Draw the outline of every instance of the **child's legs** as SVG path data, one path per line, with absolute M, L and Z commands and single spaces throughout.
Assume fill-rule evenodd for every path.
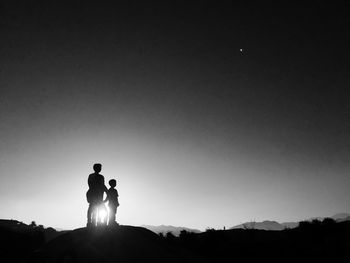
M 116 207 L 111 205 L 109 207 L 109 219 L 108 224 L 111 224 L 115 222 L 116 216 Z

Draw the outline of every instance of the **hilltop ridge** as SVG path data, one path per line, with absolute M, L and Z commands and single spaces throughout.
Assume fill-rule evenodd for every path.
M 194 262 L 199 258 L 180 248 L 169 247 L 159 236 L 151 231 L 141 227 L 127 226 L 117 226 L 115 227 L 81 228 L 70 231 L 45 244 L 42 248 L 34 253 L 31 258 L 31 262 L 82 262 L 86 263 L 93 262 L 179 262 Z
M 69 231 L 59 232 L 53 232 L 55 236 L 50 239 L 45 239 L 45 232 L 54 230 L 40 226 L 27 225 L 14 220 L 0 220 L 0 235 L 1 247 L 0 252 L 1 262 L 11 262 L 60 263 L 73 262 L 77 263 L 108 262 L 213 262 L 254 262 L 265 259 L 271 262 L 291 262 L 308 261 L 313 262 L 326 259 L 330 262 L 343 258 L 348 253 L 350 246 L 348 238 L 350 233 L 350 221 L 339 222 L 331 218 L 327 218 L 323 220 L 301 221 L 298 227 L 279 231 L 261 230 L 252 228 L 220 230 L 208 229 L 204 232 L 198 233 L 183 231 L 178 237 L 172 234 L 162 236 L 142 227 L 124 226 L 88 228 L 81 228 Z M 275 224 L 274 220 L 265 222 Z

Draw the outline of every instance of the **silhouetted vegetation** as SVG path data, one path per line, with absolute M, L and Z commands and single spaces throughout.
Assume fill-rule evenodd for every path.
M 217 231 L 213 228 L 206 228 L 206 230 L 204 231 L 208 232 L 212 232 Z
M 179 237 L 180 239 L 184 239 L 189 238 L 195 235 L 195 234 L 196 233 L 192 232 L 186 230 L 182 230 L 180 233 Z
M 43 225 L 37 226 L 33 220 L 30 225 L 23 224 L 23 223 L 13 220 L 0 220 L 0 254 L 1 262 L 17 262 L 22 261 L 28 257 L 32 251 L 42 246 L 45 242 L 45 236 L 44 229 Z
M 196 234 L 183 231 L 178 238 L 173 238 L 171 245 L 179 248 L 183 248 L 196 254 L 202 256 L 210 262 L 259 262 L 265 260 L 269 262 L 302 262 L 307 261 L 312 262 L 328 260 L 331 262 L 346 255 L 350 247 L 350 242 L 347 237 L 350 236 L 350 221 L 339 223 L 329 217 L 321 221 L 317 219 L 310 221 L 304 221 L 300 222 L 298 227 L 279 231 L 258 230 L 248 227 L 244 229 L 216 230 L 212 228 L 208 228 L 204 233 Z
M 169 232 L 166 233 L 165 237 L 168 243 L 169 242 L 171 244 L 173 243 L 176 238 L 176 237 L 173 233 L 169 231 Z

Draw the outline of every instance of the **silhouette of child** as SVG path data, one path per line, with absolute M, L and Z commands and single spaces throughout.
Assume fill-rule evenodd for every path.
M 115 220 L 116 220 L 117 206 L 118 208 L 119 204 L 118 197 L 119 197 L 118 192 L 115 188 L 116 186 L 116 181 L 117 180 L 113 179 L 109 181 L 110 188 L 107 191 L 107 197 L 105 201 L 105 202 L 108 201 L 108 206 L 109 210 L 108 217 L 108 225 L 110 225 L 117 224 Z

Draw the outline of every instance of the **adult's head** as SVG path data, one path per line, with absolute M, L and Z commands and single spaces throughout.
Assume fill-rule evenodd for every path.
M 101 171 L 102 167 L 103 166 L 99 163 L 95 163 L 93 166 L 93 170 L 97 173 L 99 173 Z

